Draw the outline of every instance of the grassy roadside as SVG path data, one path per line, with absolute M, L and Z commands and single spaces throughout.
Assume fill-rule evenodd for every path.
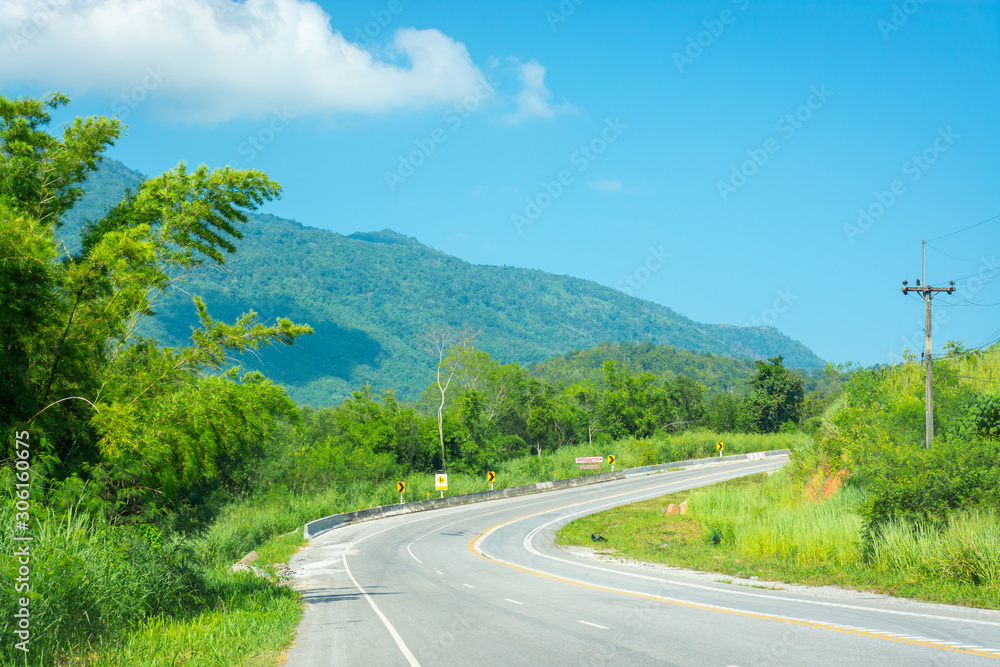
M 112 645 L 103 647 L 98 656 L 85 664 L 101 667 L 128 665 L 137 667 L 198 666 L 230 666 L 267 667 L 281 663 L 281 656 L 293 640 L 303 606 L 298 595 L 288 586 L 275 584 L 249 573 L 230 573 L 228 563 L 217 565 L 206 574 L 212 601 L 201 611 L 186 617 L 154 617 L 125 635 Z M 257 564 L 274 575 L 273 565 L 285 562 L 304 544 L 301 532 L 297 530 L 267 541 L 256 550 L 260 558 Z
M 934 602 L 1000 609 L 1000 588 L 994 585 L 980 585 L 939 576 L 930 576 L 918 566 L 898 570 L 863 562 L 857 552 L 829 546 L 843 540 L 834 536 L 838 528 L 830 526 L 831 521 L 861 526 L 850 516 L 851 491 L 838 491 L 825 500 L 797 499 L 794 511 L 784 516 L 777 504 L 770 513 L 740 504 L 740 498 L 751 496 L 768 484 L 782 485 L 791 490 L 791 484 L 769 480 L 768 475 L 756 475 L 693 491 L 677 493 L 595 514 L 572 522 L 559 531 L 556 542 L 562 546 L 595 547 L 590 534 L 603 535 L 608 541 L 600 545 L 598 553 L 737 577 L 815 585 L 831 585 Z M 715 519 L 707 505 L 721 498 L 729 499 L 735 524 L 726 527 Z M 790 537 L 798 520 L 799 544 L 782 546 L 770 535 L 769 524 L 775 534 Z M 690 498 L 688 514 L 663 515 L 669 503 L 680 504 Z M 818 531 L 824 541 L 810 550 Z

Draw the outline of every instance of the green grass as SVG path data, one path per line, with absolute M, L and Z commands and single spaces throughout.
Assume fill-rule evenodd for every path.
M 229 573 L 229 562 L 216 565 L 206 575 L 210 605 L 198 613 L 172 617 L 162 616 L 152 617 L 111 645 L 102 647 L 93 666 L 98 667 L 126 665 L 140 667 L 244 665 L 261 667 L 279 664 L 283 653 L 294 639 L 296 628 L 301 616 L 302 604 L 298 595 L 289 586 L 280 586 L 250 573 Z M 274 574 L 274 565 L 286 562 L 304 543 L 301 532 L 296 530 L 265 542 L 256 548 L 259 558 L 254 564 Z
M 891 594 L 929 601 L 1000 609 L 1000 525 L 993 511 L 971 512 L 953 516 L 947 525 L 937 532 L 898 522 L 875 541 L 875 555 L 869 561 L 859 552 L 861 519 L 851 511 L 861 499 L 860 492 L 845 488 L 824 501 L 805 500 L 785 473 L 744 478 L 690 492 L 673 494 L 581 518 L 565 526 L 557 535 L 557 545 L 592 547 L 591 533 L 608 538 L 599 553 L 739 577 L 756 576 L 765 580 L 820 585 L 832 585 Z M 690 497 L 688 514 L 663 516 L 668 503 L 679 504 Z
M 102 650 L 93 665 L 99 667 L 127 665 L 136 667 L 199 666 L 275 665 L 292 640 L 301 615 L 302 604 L 294 591 L 284 586 L 278 586 L 248 573 L 231 574 L 224 566 L 210 572 L 209 581 L 217 602 L 211 608 L 189 617 L 173 618 L 164 616 L 152 618 L 114 644 Z

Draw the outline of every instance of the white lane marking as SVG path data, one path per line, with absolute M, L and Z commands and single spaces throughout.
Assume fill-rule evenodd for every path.
M 818 628 L 835 629 L 864 633 L 871 636 L 880 637 L 890 640 L 895 638 L 920 642 L 930 647 L 939 647 L 946 650 L 945 642 L 929 638 L 895 634 L 890 637 L 888 634 L 876 629 L 776 614 L 771 613 L 763 614 L 732 607 L 710 604 L 694 603 L 680 599 L 621 588 L 606 586 L 597 586 L 589 582 L 558 575 L 557 580 L 614 593 L 618 593 L 682 605 L 692 605 L 705 610 L 767 618 L 773 620 L 811 625 Z M 478 541 L 472 547 L 483 557 L 498 563 L 509 565 L 525 572 L 533 572 L 549 578 L 556 577 L 541 571 L 514 564 L 492 556 L 488 556 L 478 549 Z M 959 643 L 957 649 L 965 651 L 975 651 L 1000 655 L 1000 650 Z M 961 620 L 944 618 L 948 620 Z
M 343 557 L 343 561 L 346 572 L 355 586 L 361 593 L 375 612 L 389 632 L 397 646 L 401 651 L 411 667 L 420 667 L 420 664 L 400 636 L 394 627 L 385 616 L 367 593 L 360 585 L 354 577 L 349 568 L 347 561 L 347 554 L 345 553 Z
M 860 611 L 877 612 L 882 614 L 906 616 L 934 620 L 942 620 L 1000 627 L 1000 622 L 944 616 L 898 610 L 894 610 L 846 604 L 780 596 L 768 596 L 750 592 L 726 590 L 728 594 L 798 603 Z M 670 580 L 625 571 L 613 570 L 589 564 L 563 559 L 540 552 L 531 545 L 526 543 L 527 550 L 533 554 L 548 559 L 604 572 L 613 572 L 627 576 L 653 581 L 667 585 L 692 588 L 716 592 L 722 590 L 714 587 L 686 582 Z M 547 526 L 541 526 L 533 530 L 525 540 L 534 538 L 539 530 Z
M 419 667 L 419 663 L 403 641 L 399 634 L 367 593 L 360 585 L 350 571 L 347 560 L 347 556 L 351 548 L 370 538 L 398 527 L 405 526 L 441 517 L 441 513 L 425 517 L 415 518 L 409 521 L 402 521 L 365 536 L 349 544 L 342 558 L 345 570 L 352 582 L 369 604 L 383 623 L 408 662 L 413 667 Z M 509 507 L 485 514 L 475 515 L 462 520 L 475 519 L 507 511 Z M 478 509 L 474 506 L 454 507 L 455 514 Z M 529 507 L 550 502 L 550 497 L 535 503 L 525 504 L 521 507 Z M 432 534 L 459 521 L 438 528 L 428 534 Z M 592 499 L 585 502 L 592 502 L 598 499 Z M 477 547 L 483 538 L 476 542 Z M 438 571 L 443 577 L 443 572 Z M 516 503 L 516 499 L 510 499 Z M 318 544 L 318 548 L 324 548 Z M 666 486 L 670 484 L 659 485 Z
M 509 598 L 505 598 L 505 600 L 514 604 L 521 605 L 525 604 L 523 603 Z
M 463 587 L 464 586 L 468 588 L 473 589 L 474 587 L 466 583 L 463 583 Z
M 523 546 L 532 554 L 552 560 L 608 573 L 616 573 L 661 583 L 715 591 L 721 590 L 712 587 L 673 581 L 581 563 L 543 554 L 534 548 L 530 541 L 543 529 L 566 518 L 593 513 L 595 508 L 558 517 L 533 529 L 523 540 Z M 733 594 L 857 610 L 956 622 L 973 623 L 983 625 L 1000 626 L 997 622 L 883 609 L 757 594 L 740 591 L 726 591 Z M 481 534 L 472 546 L 473 550 L 485 558 L 526 571 L 548 576 L 554 576 L 537 569 L 522 566 L 485 554 L 480 547 L 484 540 L 498 529 L 531 517 L 522 517 L 498 525 Z M 804 622 L 816 625 L 864 632 L 869 634 L 885 636 L 890 634 L 877 630 L 768 613 L 770 618 L 795 622 Z M 650 597 L 672 603 L 691 604 L 684 600 L 608 586 L 600 586 L 605 590 L 643 597 Z M 740 609 L 715 605 L 698 604 L 701 608 L 744 614 L 749 612 Z M 945 643 L 939 640 L 902 635 L 892 635 L 900 638 L 913 640 L 939 646 Z M 592 587 L 592 583 L 566 577 L 558 576 L 564 581 Z M 995 649 L 984 649 L 967 645 L 960 645 L 967 650 L 983 650 L 990 653 L 999 652 Z M 622 504 L 617 501 L 596 507 L 596 509 Z M 575 504 L 580 506 L 594 501 L 590 500 Z M 655 495 L 663 495 L 662 490 Z
M 342 557 L 345 571 L 354 585 L 363 596 L 387 629 L 398 647 L 412 667 L 419 667 L 420 663 L 416 659 L 394 627 L 351 573 L 347 559 L 348 553 L 363 541 L 393 529 L 437 518 L 441 518 L 441 514 L 411 519 L 410 521 L 401 521 L 365 536 L 348 544 Z M 464 520 L 475 519 L 507 511 L 509 506 L 499 510 L 485 514 L 476 515 L 441 526 L 419 538 L 425 537 L 444 528 Z M 474 506 L 466 506 L 453 509 L 455 513 L 479 509 Z M 524 507 L 532 507 L 536 505 L 548 503 L 551 499 L 547 498 L 538 502 L 525 504 Z M 436 570 L 438 574 L 444 576 L 443 572 Z M 326 547 L 317 545 L 318 549 Z M 410 552 L 411 556 L 416 557 Z
M 590 626 L 597 628 L 606 630 L 610 628 L 583 620 L 578 620 L 578 623 L 584 624 Z
M 584 511 L 558 518 L 536 527 L 523 539 L 523 547 L 533 555 L 563 563 L 607 573 L 613 572 L 636 578 L 652 581 L 670 586 L 686 587 L 716 592 L 721 589 L 709 586 L 660 578 L 642 574 L 616 570 L 561 558 L 540 552 L 531 543 L 535 536 L 542 530 L 555 523 L 568 517 L 582 516 L 593 512 L 589 509 Z M 877 612 L 885 614 L 984 625 L 1000 627 L 1000 622 L 944 616 L 898 610 L 865 607 L 840 603 L 767 595 L 745 591 L 727 590 L 728 594 L 798 603 L 859 611 Z M 611 507 L 613 503 L 598 508 Z
M 472 518 L 478 518 L 482 516 L 488 516 L 506 511 L 507 508 L 482 515 L 477 515 L 473 517 L 467 517 L 435 528 L 435 529 L 416 538 L 406 545 L 406 549 L 411 557 L 419 563 L 424 564 L 421 560 L 415 556 L 410 547 L 417 542 L 427 537 L 444 529 Z M 547 500 L 529 504 L 525 506 L 534 506 L 540 504 L 544 504 Z M 469 507 L 467 505 L 465 509 L 474 509 L 474 507 Z M 438 574 L 443 574 L 439 570 Z

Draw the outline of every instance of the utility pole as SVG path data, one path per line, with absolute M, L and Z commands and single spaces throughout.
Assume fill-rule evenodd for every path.
M 925 433 L 926 447 L 930 449 L 934 435 L 933 422 L 932 354 L 932 346 L 931 329 L 932 325 L 931 310 L 931 300 L 937 293 L 944 292 L 951 294 L 955 291 L 954 281 L 950 281 L 949 287 L 932 287 L 927 284 L 926 273 L 926 241 L 923 241 L 923 255 L 922 268 L 923 286 L 918 279 L 916 287 L 908 287 L 908 281 L 904 280 L 901 290 L 904 295 L 910 292 L 916 292 L 923 295 L 925 303 L 925 350 L 924 354 L 925 370 Z

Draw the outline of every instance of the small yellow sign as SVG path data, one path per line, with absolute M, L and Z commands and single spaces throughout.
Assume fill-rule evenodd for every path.
M 487 481 L 492 484 L 495 480 L 496 476 L 496 473 L 492 471 L 488 471 L 487 474 Z
M 724 447 L 724 443 L 720 441 L 716 443 L 716 450 L 720 452 L 723 451 Z
M 435 490 L 447 490 L 448 486 L 447 481 L 447 474 L 440 473 L 435 476 Z
M 406 482 L 402 481 L 398 481 L 397 483 L 397 487 L 396 489 L 397 493 L 404 493 L 406 489 Z
M 614 466 L 615 464 L 616 459 L 615 455 L 608 455 L 607 460 L 608 465 Z

